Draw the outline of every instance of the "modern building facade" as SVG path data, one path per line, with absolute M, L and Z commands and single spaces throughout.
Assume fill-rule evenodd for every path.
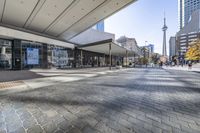
M 82 32 L 90 28 L 97 23 L 103 20 L 136 0 L 130 0 L 110 1 L 100 0 L 96 1 L 92 0 L 83 1 L 65 0 L 55 1 L 35 0 L 19 1 L 5 0 L 1 0 L 0 3 L 0 65 L 1 69 L 14 69 L 39 68 L 48 68 L 49 65 L 56 66 L 76 66 L 76 57 L 78 49 L 77 45 L 68 41 L 73 38 Z
M 91 43 L 98 42 L 104 40 L 112 39 L 115 40 L 115 34 L 110 33 L 106 32 L 102 32 L 98 30 L 91 28 L 81 33 L 75 37 L 69 40 L 71 42 L 75 44 L 83 45 Z
M 128 58 L 128 60 L 130 63 L 138 61 L 137 60 L 136 55 L 139 56 L 137 55 L 142 55 L 142 52 L 137 43 L 136 39 L 134 38 L 129 38 L 125 36 L 122 36 L 115 41 L 121 45 L 121 46 L 131 50 L 134 50 L 136 54 L 131 57 Z M 126 60 L 126 59 L 127 58 L 123 59 Z
M 192 42 L 198 39 L 200 39 L 200 33 L 198 32 L 191 32 L 186 34 L 182 34 L 178 36 L 177 37 L 177 41 L 176 39 L 177 45 L 177 52 L 176 50 L 177 55 L 184 57 L 188 49 L 188 47 L 190 44 Z
M 188 24 L 179 31 L 176 35 L 176 46 L 177 44 L 176 54 L 183 58 L 188 49 L 189 44 L 194 41 L 200 38 L 200 30 L 199 32 L 200 26 L 200 10 L 195 10 L 197 11 L 194 11 L 191 17 L 191 19 Z
M 145 47 L 148 48 L 150 53 L 154 53 L 154 46 L 156 45 L 152 44 L 150 44 Z
M 199 8 L 200 10 L 200 0 L 178 0 L 178 14 L 179 24 L 179 28 L 181 29 L 189 22 L 190 18 L 190 17 L 194 11 L 198 10 Z
M 134 47 L 137 47 L 137 42 L 135 38 L 129 38 L 125 36 L 122 36 L 116 40 L 119 44 L 120 42 L 120 45 L 129 49 L 134 49 Z
M 177 55 L 176 54 L 176 37 L 170 37 L 169 44 L 169 59 L 171 60 L 173 56 Z
M 142 49 L 143 56 L 147 58 L 149 58 L 154 52 L 154 46 L 156 45 L 152 44 L 150 44 L 146 46 L 143 46 L 139 49 Z

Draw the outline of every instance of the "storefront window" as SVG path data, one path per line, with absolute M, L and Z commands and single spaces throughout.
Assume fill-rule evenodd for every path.
M 15 46 L 14 44 L 12 48 L 12 41 L 3 39 L 0 39 L 0 70 L 12 69 L 12 65 L 14 70 L 15 69 L 22 69 L 41 68 L 47 68 L 51 67 L 62 68 L 71 68 L 73 65 L 74 58 L 73 57 L 73 50 L 65 47 L 62 47 L 54 45 L 44 44 L 36 42 L 24 41 L 20 40 L 19 45 Z M 18 61 L 19 59 L 19 63 L 17 65 L 16 61 Z M 11 50 L 14 49 L 14 51 Z
M 48 52 L 48 61 L 51 66 L 51 67 L 62 68 L 71 68 L 72 66 L 71 54 L 72 50 L 62 47 L 53 45 L 49 45 Z
M 31 42 L 26 41 L 22 41 L 22 62 L 23 68 L 41 68 L 42 66 L 42 52 L 43 48 L 41 43 Z
M 6 40 L 0 39 L 0 70 L 11 69 L 12 63 L 11 65 L 12 61 L 12 48 L 11 46 L 12 42 L 8 40 Z

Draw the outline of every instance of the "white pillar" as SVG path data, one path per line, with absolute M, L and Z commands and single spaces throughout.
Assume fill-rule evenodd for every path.
M 126 67 L 128 67 L 128 51 L 126 49 Z
M 1 54 L 6 54 L 6 47 L 4 45 L 1 49 Z
M 81 48 L 81 67 L 83 67 L 83 53 Z
M 109 66 L 110 64 L 109 68 L 111 71 L 112 63 L 112 54 L 111 49 L 112 51 L 111 44 L 110 42 L 109 47 Z

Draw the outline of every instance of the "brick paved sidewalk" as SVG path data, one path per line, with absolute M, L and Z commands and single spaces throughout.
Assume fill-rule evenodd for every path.
M 109 70 L 109 68 L 108 67 L 105 67 L 101 68 L 91 68 L 73 69 L 64 69 L 66 70 L 58 69 L 34 69 L 28 70 L 12 71 L 14 70 L 6 71 L 0 71 L 0 83 L 3 82 L 15 81 L 22 80 L 28 80 L 40 78 L 51 77 L 63 75 L 70 74 L 82 74 L 95 73 L 99 73 L 108 72 Z M 111 72 L 118 70 L 115 68 L 113 68 Z
M 127 68 L 123 69 L 114 69 L 110 70 L 109 71 L 107 67 L 103 68 L 97 68 L 77 69 L 62 70 L 54 69 L 34 69 L 30 70 L 14 71 L 0 71 L 0 95 L 3 95 L 11 92 L 11 93 L 29 89 L 34 89 L 47 86 L 55 85 L 68 82 L 72 82 L 85 79 L 85 78 L 89 78 L 107 74 L 110 73 L 116 72 L 123 71 L 127 70 Z M 5 81 L 9 81 L 10 82 L 5 82 Z
M 0 133 L 68 133 L 200 133 L 200 77 L 198 73 L 191 73 L 180 71 L 157 69 L 133 69 L 131 70 L 123 71 L 116 73 L 112 73 L 101 76 L 89 78 L 85 78 L 81 80 L 67 83 L 62 83 L 46 87 L 43 87 L 5 95 L 0 97 Z

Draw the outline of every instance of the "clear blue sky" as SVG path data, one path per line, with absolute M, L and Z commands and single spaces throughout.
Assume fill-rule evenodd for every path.
M 160 53 L 162 52 L 163 34 L 162 30 L 163 24 L 164 11 L 166 12 L 167 26 L 168 26 L 167 35 L 167 50 L 168 52 L 168 48 L 169 40 L 170 36 L 174 36 L 178 30 L 178 4 L 177 0 L 139 0 L 134 3 L 128 6 L 105 20 L 105 31 L 108 32 L 113 33 L 116 35 L 116 39 L 124 35 L 131 38 L 136 38 L 137 41 L 139 46 L 141 46 L 145 45 L 145 41 L 148 41 L 148 43 L 155 44 L 155 52 Z

